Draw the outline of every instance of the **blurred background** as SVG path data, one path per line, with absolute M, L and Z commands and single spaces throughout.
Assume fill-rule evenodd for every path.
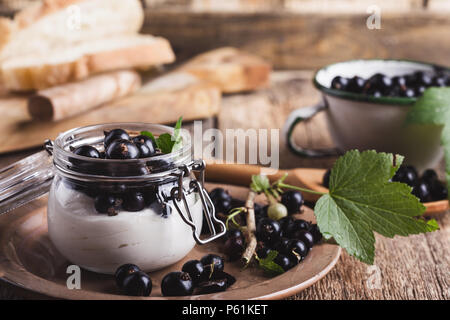
M 320 95 L 311 82 L 315 70 L 330 63 L 352 59 L 369 58 L 397 58 L 419 60 L 449 66 L 450 52 L 450 21 L 450 1 L 443 0 L 229 0 L 143 0 L 145 7 L 145 22 L 141 32 L 164 37 L 169 40 L 177 58 L 175 66 L 199 54 L 219 47 L 232 46 L 262 57 L 272 65 L 274 71 L 271 75 L 269 87 L 261 90 L 224 95 L 221 101 L 221 107 L 207 126 L 215 126 L 220 129 L 233 128 L 281 128 L 289 113 L 298 108 L 312 105 L 320 99 Z M 316 148 L 332 146 L 322 114 L 295 129 L 295 140 L 299 145 Z M 289 153 L 281 141 L 281 166 L 286 168 L 306 166 L 311 167 L 328 167 L 335 159 L 301 159 Z M 34 2 L 33 0 L 0 0 L 0 14 L 7 16 Z M 380 15 L 380 29 L 370 27 L 372 14 Z

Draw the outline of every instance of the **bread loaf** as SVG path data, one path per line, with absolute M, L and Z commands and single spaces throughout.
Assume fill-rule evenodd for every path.
M 95 74 L 113 70 L 129 68 L 141 68 L 173 62 L 175 57 L 169 43 L 166 39 L 145 35 L 128 35 L 89 41 L 67 47 L 59 47 L 43 55 L 35 54 L 11 58 L 2 62 L 0 69 L 1 77 L 4 85 L 9 91 L 39 90 L 69 82 L 80 80 Z
M 51 48 L 58 46 L 67 46 L 71 44 L 96 39 L 100 39 L 114 35 L 131 34 L 137 33 L 143 25 L 144 14 L 139 0 L 43 0 L 31 5 L 20 12 L 12 20 L 0 22 L 0 39 L 1 59 L 27 54 L 46 53 Z

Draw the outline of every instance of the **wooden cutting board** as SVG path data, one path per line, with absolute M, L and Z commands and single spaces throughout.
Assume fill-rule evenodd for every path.
M 47 139 L 54 139 L 60 133 L 72 128 L 100 123 L 123 122 L 143 122 L 168 124 L 173 123 L 182 115 L 185 121 L 214 117 L 219 112 L 221 97 L 221 93 L 218 87 L 208 82 L 197 79 L 191 75 L 178 72 L 164 75 L 145 84 L 139 91 L 132 95 L 107 104 L 83 114 L 56 122 L 46 122 L 32 121 L 27 110 L 27 96 L 9 96 L 0 98 L 0 130 L 2 134 L 0 138 L 0 153 L 22 150 L 40 145 Z

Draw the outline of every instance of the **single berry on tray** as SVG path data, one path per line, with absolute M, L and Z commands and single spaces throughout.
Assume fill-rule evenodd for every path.
M 271 251 L 273 250 L 268 247 L 264 246 L 257 249 L 256 253 L 258 257 L 258 258 L 262 259 L 266 258 Z
M 304 202 L 303 196 L 300 191 L 289 190 L 291 191 L 284 192 L 281 197 L 281 202 L 287 209 L 289 214 L 299 213 Z
M 290 252 L 289 247 L 289 243 L 290 239 L 283 237 L 273 246 L 273 249 L 280 253 L 287 254 Z
M 213 254 L 209 254 L 201 258 L 201 263 L 205 266 L 211 265 L 214 269 L 213 272 L 218 271 L 223 271 L 224 269 L 224 262 L 223 258 L 217 255 Z
M 217 212 L 222 213 L 228 213 L 228 212 L 231 208 L 232 198 L 228 193 L 227 191 L 222 188 L 216 188 L 211 191 L 209 195 L 212 201 Z
M 244 242 L 242 237 L 236 237 L 234 238 L 229 238 L 225 243 L 223 248 L 224 252 L 228 257 L 230 261 L 235 261 L 239 259 L 242 255 L 245 249 Z
M 310 249 L 308 247 L 303 241 L 295 239 L 294 239 L 290 241 L 289 246 L 289 250 L 292 252 L 294 252 L 299 255 L 302 259 L 306 257 L 308 254 Z
M 417 172 L 415 168 L 411 166 L 401 165 L 392 179 L 392 181 L 394 181 L 408 184 L 409 186 L 414 187 L 416 184 L 418 180 L 418 176 Z
M 191 261 L 187 261 L 182 267 L 182 272 L 187 272 L 190 276 L 194 284 L 200 281 L 204 270 L 203 264 L 198 260 L 189 260 Z
M 304 230 L 300 230 L 296 232 L 295 231 L 294 238 L 300 240 L 305 243 L 306 246 L 310 249 L 313 247 L 314 243 L 314 238 L 310 231 Z
M 432 201 L 432 197 L 430 187 L 428 183 L 424 181 L 419 181 L 416 186 L 415 185 L 412 191 L 412 194 L 419 198 L 422 203 L 428 202 Z
M 448 199 L 448 191 L 445 185 L 438 181 L 435 181 L 432 186 L 431 190 L 432 196 L 433 201 L 436 201 Z
M 124 278 L 130 274 L 140 271 L 141 271 L 139 267 L 133 264 L 125 264 L 119 267 L 118 267 L 115 273 L 115 277 L 116 283 L 119 289 L 122 289 L 124 286 Z
M 185 272 L 171 272 L 165 276 L 162 280 L 161 285 L 161 291 L 164 296 L 184 296 L 191 295 L 194 289 L 194 285 L 189 273 Z
M 152 282 L 149 276 L 145 273 L 141 271 L 136 271 L 124 277 L 123 284 L 122 290 L 124 294 L 132 296 L 149 296 L 152 290 Z
M 314 240 L 314 244 L 317 244 L 322 239 L 322 235 L 319 228 L 317 224 L 312 224 L 309 229 L 309 231 L 313 236 Z
M 266 243 L 271 243 L 273 244 L 277 242 L 280 238 L 281 228 L 280 224 L 276 221 L 272 220 L 268 218 L 262 218 L 258 223 L 256 228 L 256 232 L 258 240 L 260 240 Z
M 289 270 L 293 265 L 293 261 L 291 261 L 290 257 L 284 254 L 280 253 L 277 253 L 279 254 L 275 257 L 274 262 L 278 265 L 285 271 Z
M 421 178 L 422 180 L 430 184 L 430 185 L 436 181 L 437 181 L 438 177 L 436 172 L 432 169 L 428 169 L 424 171 Z

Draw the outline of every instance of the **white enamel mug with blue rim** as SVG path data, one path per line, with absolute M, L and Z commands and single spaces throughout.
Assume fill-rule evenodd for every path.
M 418 98 L 394 97 L 376 97 L 331 89 L 332 79 L 338 75 L 349 78 L 356 75 L 366 79 L 377 73 L 382 73 L 391 77 L 398 75 L 410 74 L 416 71 L 426 71 L 431 72 L 437 68 L 449 70 L 445 68 L 426 63 L 403 60 L 354 60 L 329 65 L 319 70 L 315 75 L 313 80 L 315 87 L 322 92 L 322 100 L 317 105 L 296 110 L 290 114 L 283 128 L 283 136 L 285 136 L 290 150 L 297 155 L 305 157 L 320 157 L 340 154 L 348 150 L 357 149 L 361 151 L 371 149 L 380 152 L 396 153 L 405 156 L 404 162 L 415 166 L 420 170 L 433 167 L 439 162 L 443 155 L 440 139 L 442 127 L 427 125 L 406 125 L 405 120 L 407 113 Z M 327 124 L 336 149 L 311 150 L 302 148 L 293 141 L 292 134 L 296 125 L 301 122 L 310 119 L 317 113 L 322 111 L 326 113 Z

